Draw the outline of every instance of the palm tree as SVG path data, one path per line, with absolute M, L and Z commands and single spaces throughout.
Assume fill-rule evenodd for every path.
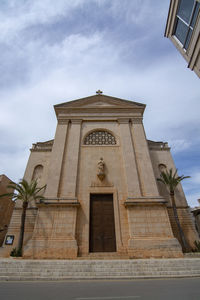
M 33 179 L 30 183 L 30 184 L 24 179 L 23 179 L 17 184 L 11 182 L 7 187 L 13 190 L 13 192 L 1 195 L 0 196 L 0 197 L 7 196 L 12 196 L 13 201 L 21 200 L 22 202 L 22 210 L 21 221 L 20 232 L 17 249 L 17 252 L 22 254 L 23 247 L 23 243 L 25 226 L 26 212 L 28 205 L 28 204 L 31 200 L 44 199 L 44 198 L 40 193 L 41 191 L 45 189 L 46 186 L 40 187 L 42 188 L 37 187 L 37 181 Z
M 175 190 L 178 184 L 183 180 L 187 178 L 190 178 L 190 176 L 178 176 L 177 174 L 177 170 L 176 170 L 173 175 L 173 171 L 171 168 L 168 172 L 167 168 L 166 170 L 161 172 L 160 176 L 161 177 L 156 179 L 166 185 L 169 190 L 170 194 L 175 221 L 178 229 L 182 247 L 184 253 L 185 252 L 189 252 L 190 250 L 190 248 L 188 244 L 181 226 L 180 223 L 175 202 Z

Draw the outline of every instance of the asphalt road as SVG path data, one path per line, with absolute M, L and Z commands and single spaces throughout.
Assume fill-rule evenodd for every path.
M 184 278 L 184 279 L 136 280 L 118 280 L 80 281 L 50 282 L 0 282 L 0 300 L 66 300 L 70 299 L 77 300 L 135 300 L 155 300 L 160 299 L 165 300 L 172 299 L 181 300 L 200 300 L 200 278 Z

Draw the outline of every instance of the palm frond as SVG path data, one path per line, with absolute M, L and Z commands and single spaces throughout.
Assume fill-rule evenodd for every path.
M 14 201 L 19 200 L 20 200 L 23 202 L 28 202 L 32 200 L 35 200 L 39 198 L 44 198 L 40 193 L 45 189 L 46 185 L 42 187 L 38 187 L 37 185 L 37 181 L 36 180 L 32 180 L 30 183 L 24 179 L 22 179 L 16 184 L 10 181 L 10 184 L 6 187 L 13 190 L 13 192 L 2 194 L 4 195 L 0 195 L 0 197 L 9 196 L 11 196 Z
M 157 181 L 159 181 L 166 185 L 170 191 L 170 192 L 174 192 L 175 189 L 178 184 L 183 180 L 187 178 L 190 178 L 190 176 L 183 176 L 185 175 L 178 176 L 177 173 L 178 170 L 176 169 L 173 173 L 173 171 L 172 167 L 169 171 L 167 170 L 161 172 L 160 174 L 160 178 L 157 178 Z

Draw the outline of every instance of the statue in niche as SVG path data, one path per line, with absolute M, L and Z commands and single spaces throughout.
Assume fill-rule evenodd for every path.
M 105 164 L 102 157 L 101 157 L 99 161 L 98 160 L 97 169 L 97 175 L 100 180 L 101 180 L 102 182 L 105 177 L 104 168 Z

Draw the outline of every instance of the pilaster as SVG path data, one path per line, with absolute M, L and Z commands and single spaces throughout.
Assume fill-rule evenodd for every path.
M 61 184 L 60 186 L 59 197 L 70 198 L 75 198 L 76 196 L 77 176 L 79 160 L 80 143 L 80 139 L 81 127 L 82 120 L 77 119 L 73 119 L 72 121 L 71 119 L 71 126 L 69 132 L 68 138 L 67 149 L 63 166 Z
M 60 180 L 60 176 L 62 167 L 63 157 L 65 152 L 66 142 L 68 127 L 69 120 L 65 120 L 65 122 L 58 122 L 54 141 L 49 169 L 49 174 L 47 183 L 47 187 L 45 193 L 45 197 L 50 198 L 55 198 L 58 196 L 58 192 Z
M 124 164 L 125 173 L 127 186 L 127 197 L 136 197 L 141 195 L 141 191 L 140 186 L 138 175 L 136 162 L 134 150 L 132 140 L 130 129 L 129 119 L 123 118 L 119 118 L 118 121 L 120 127 L 121 139 L 122 149 L 122 153 Z
M 147 143 L 146 137 L 142 121 L 142 118 L 132 118 L 131 121 L 131 131 L 133 139 L 133 144 L 135 152 L 135 156 L 137 164 L 138 170 L 138 175 L 140 180 L 142 196 L 146 197 L 151 196 L 155 196 L 155 197 L 159 196 L 159 194 L 154 174 L 150 156 Z

